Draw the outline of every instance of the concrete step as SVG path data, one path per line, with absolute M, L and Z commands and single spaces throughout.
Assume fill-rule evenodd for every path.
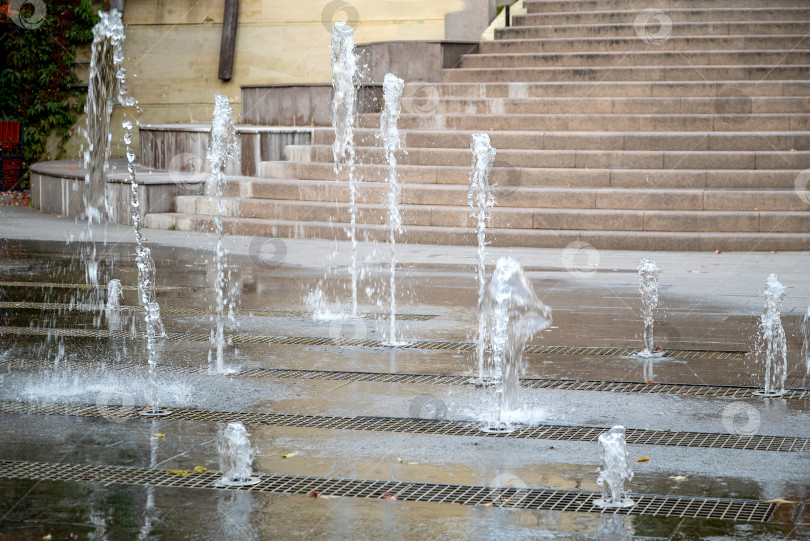
M 437 98 L 431 105 L 430 114 L 506 114 L 595 113 L 601 114 L 616 113 L 651 114 L 727 114 L 732 110 L 754 114 L 777 113 L 807 113 L 810 109 L 810 97 L 750 97 L 739 94 L 720 97 L 693 97 L 628 98 L 616 97 L 544 98 Z M 418 98 L 403 98 L 401 110 L 407 114 L 417 114 L 427 105 Z
M 432 113 L 431 106 L 443 97 L 454 98 L 462 97 L 471 98 L 546 98 L 561 97 L 566 98 L 589 97 L 688 97 L 759 96 L 763 97 L 784 96 L 805 97 L 810 96 L 810 81 L 802 80 L 773 81 L 769 80 L 745 81 L 696 80 L 692 81 L 599 81 L 597 86 L 593 81 L 497 82 L 477 82 L 407 83 L 402 96 L 415 98 L 420 105 L 420 113 Z
M 684 151 L 755 151 L 763 149 L 763 143 L 767 141 L 767 148 L 777 151 L 810 151 L 810 132 L 661 132 L 581 132 L 499 131 L 490 133 L 491 144 L 494 148 L 544 150 L 661 150 Z M 399 131 L 403 148 L 417 147 L 422 148 L 452 148 L 469 149 L 472 130 L 403 130 Z M 379 129 L 357 128 L 355 132 L 355 143 L 361 146 L 372 146 L 379 143 Z M 313 144 L 330 145 L 334 142 L 334 130 L 330 128 L 315 128 L 313 132 Z
M 674 9 L 741 9 L 760 8 L 764 6 L 762 0 L 641 0 L 634 1 L 622 0 L 524 0 L 524 6 L 528 13 L 543 13 L 589 11 L 625 10 L 632 9 L 639 11 L 652 8 L 665 10 Z M 807 7 L 807 0 L 769 0 L 767 5 L 774 8 L 799 7 Z
M 488 226 L 497 228 L 620 231 L 715 232 L 761 232 L 810 233 L 810 212 L 776 211 L 751 211 L 611 209 L 521 208 L 498 206 L 492 209 Z M 349 204 L 331 202 L 242 198 L 226 198 L 222 200 L 223 216 L 262 219 L 350 223 Z M 461 206 L 425 205 L 400 205 L 403 226 L 474 227 L 476 222 L 462 197 Z M 216 203 L 211 197 L 182 196 L 176 198 L 176 211 L 181 214 L 215 215 Z M 387 205 L 357 202 L 356 223 L 382 225 L 388 222 Z
M 442 71 L 443 82 L 528 82 L 553 81 L 581 81 L 593 84 L 605 81 L 691 81 L 702 80 L 709 81 L 752 80 L 798 80 L 810 78 L 810 65 L 766 65 L 728 66 L 660 66 L 578 67 L 516 68 L 479 68 L 468 69 L 460 68 Z
M 518 150 L 506 148 L 497 151 L 494 163 L 496 167 L 540 168 L 655 169 L 679 170 L 683 169 L 768 170 L 785 169 L 799 171 L 810 168 L 810 152 L 789 152 L 758 151 L 754 152 L 690 151 L 565 150 Z M 472 161 L 470 149 L 426 148 L 411 148 L 397 154 L 398 165 L 450 166 L 465 166 Z M 333 155 L 331 145 L 288 145 L 287 150 L 299 158 L 294 161 L 333 164 Z M 360 164 L 384 163 L 383 150 L 378 147 L 360 147 L 355 147 L 355 156 Z
M 757 7 L 709 8 L 668 8 L 663 13 L 672 23 L 709 22 L 717 22 L 721 23 L 732 22 L 799 21 L 810 20 L 810 6 L 781 7 L 761 6 Z M 566 25 L 581 24 L 611 24 L 634 23 L 640 13 L 650 13 L 635 9 L 589 10 L 576 9 L 568 12 L 553 12 L 518 14 L 511 19 L 513 26 Z
M 598 249 L 613 250 L 746 251 L 758 250 L 803 251 L 810 250 L 810 235 L 802 233 L 693 233 L 641 231 L 533 230 L 492 228 L 487 231 L 487 239 L 492 245 L 499 246 L 563 248 L 574 242 L 585 242 Z M 253 236 L 347 240 L 346 224 L 239 218 L 223 218 L 223 228 L 226 233 Z M 398 238 L 401 242 L 446 245 L 476 245 L 475 232 L 469 228 L 410 226 Z M 149 214 L 145 217 L 146 227 L 165 229 L 172 227 L 185 231 L 204 231 L 213 229 L 212 217 L 184 214 Z M 371 241 L 384 242 L 388 235 L 387 225 L 362 225 L 357 228 L 359 238 Z
M 432 115 L 400 115 L 399 126 L 403 129 L 442 129 L 488 131 L 624 131 L 781 131 L 806 131 L 810 129 L 810 114 L 749 114 L 735 111 L 727 115 L 711 114 L 676 114 L 666 115 L 644 114 L 559 114 L 492 115 L 442 114 Z M 371 129 L 379 127 L 379 115 L 360 115 L 357 126 Z
M 694 189 L 762 189 L 791 190 L 795 188 L 798 171 L 784 170 L 708 170 L 614 169 L 493 167 L 490 183 L 507 186 L 562 187 L 669 188 Z M 398 169 L 398 178 L 401 184 L 452 184 L 468 186 L 469 182 L 470 167 L 401 165 Z M 328 181 L 336 179 L 333 165 L 326 163 L 302 163 L 280 161 L 276 162 L 259 162 L 259 176 L 264 178 L 285 179 L 320 180 Z M 368 182 L 385 182 L 389 173 L 385 165 L 361 165 L 356 166 L 356 178 Z M 340 180 L 347 180 L 348 174 L 345 170 L 336 176 Z
M 495 39 L 557 38 L 638 37 L 634 20 L 623 23 L 607 24 L 516 26 L 495 29 Z M 705 35 L 765 35 L 804 34 L 810 32 L 810 19 L 800 21 L 730 22 L 672 22 L 670 35 Z M 655 42 L 665 40 L 668 35 L 664 34 Z
M 709 50 L 693 51 L 627 51 L 551 53 L 521 53 L 469 54 L 462 57 L 460 68 L 528 68 L 569 67 L 658 66 L 662 67 L 683 66 L 755 66 L 784 64 L 789 65 L 810 65 L 810 49 L 798 49 L 793 51 L 769 50 L 713 51 Z
M 672 35 L 666 41 L 652 45 L 636 36 L 619 38 L 615 37 L 581 38 L 574 40 L 565 38 L 527 39 L 503 39 L 484 41 L 479 45 L 479 53 L 486 54 L 591 52 L 614 51 L 675 51 L 708 50 L 712 51 L 735 50 L 781 50 L 786 51 L 803 45 L 806 36 L 800 34 L 790 35 L 681 36 Z
M 679 210 L 808 211 L 810 206 L 791 190 L 712 190 L 665 188 L 595 188 L 529 187 L 503 185 L 492 188 L 497 205 L 515 208 L 619 209 Z M 349 203 L 349 188 L 347 182 L 286 179 L 251 179 L 227 183 L 225 197 L 340 203 Z M 467 202 L 467 185 L 455 185 L 405 184 L 401 191 L 401 204 L 408 205 L 462 206 Z M 388 198 L 389 184 L 382 182 L 363 182 L 358 184 L 358 200 L 367 203 L 384 203 Z

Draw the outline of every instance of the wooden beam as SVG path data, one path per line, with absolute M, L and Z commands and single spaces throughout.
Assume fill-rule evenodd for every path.
M 232 77 L 235 52 L 235 46 L 238 15 L 238 0 L 225 0 L 225 7 L 223 21 L 218 78 L 225 81 L 229 81 Z

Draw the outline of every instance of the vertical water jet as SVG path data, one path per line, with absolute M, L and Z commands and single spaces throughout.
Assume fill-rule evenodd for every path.
M 220 468 L 224 476 L 217 482 L 217 486 L 250 486 L 261 482 L 258 478 L 252 476 L 252 465 L 256 452 L 250 443 L 245 427 L 241 422 L 230 422 L 225 429 L 220 432 L 218 445 Z
M 646 358 L 660 356 L 661 352 L 655 352 L 654 339 L 654 311 L 658 303 L 659 295 L 659 269 L 654 259 L 645 257 L 641 259 L 637 269 L 640 283 L 639 290 L 641 294 L 642 304 L 643 330 L 643 349 L 637 356 Z
M 226 316 L 233 320 L 233 298 L 228 293 L 228 285 L 230 272 L 227 268 L 227 253 L 224 246 L 222 217 L 225 211 L 223 200 L 223 195 L 226 178 L 224 172 L 228 158 L 236 152 L 235 131 L 232 108 L 227 97 L 216 93 L 207 158 L 210 174 L 207 185 L 215 204 L 214 220 L 216 243 L 214 255 L 216 267 L 215 294 L 215 313 L 210 338 L 211 346 L 208 356 L 209 371 L 220 373 L 227 373 L 224 361 L 224 348 L 225 344 L 224 329 Z
M 482 307 L 483 334 L 489 353 L 487 371 L 494 379 L 494 390 L 498 405 L 497 419 L 487 427 L 487 431 L 508 431 L 507 417 L 509 413 L 517 411 L 522 407 L 519 378 L 524 371 L 523 353 L 526 344 L 534 334 L 549 327 L 552 322 L 551 309 L 538 299 L 531 284 L 517 259 L 506 257 L 499 259 L 487 288 Z
M 85 214 L 90 224 L 105 221 L 109 213 L 106 191 L 106 164 L 110 154 L 111 133 L 109 124 L 114 104 L 127 90 L 118 88 L 123 83 L 120 79 L 119 72 L 123 59 L 122 44 L 125 38 L 121 15 L 115 8 L 107 12 L 99 12 L 100 20 L 94 27 L 88 81 L 88 90 L 85 109 L 88 146 L 84 153 L 84 164 L 87 171 L 85 178 L 86 188 L 84 199 Z
M 399 209 L 401 189 L 397 179 L 397 161 L 396 152 L 400 150 L 401 144 L 397 125 L 401 111 L 401 98 L 405 82 L 388 72 L 384 77 L 383 90 L 385 103 L 381 118 L 381 133 L 388 165 L 388 182 L 389 186 L 388 201 L 388 211 L 389 243 L 391 252 L 390 267 L 390 305 L 389 328 L 389 342 L 392 346 L 397 344 L 396 335 L 396 282 L 395 278 L 396 270 L 396 235 L 402 232 L 402 219 Z
M 477 277 L 479 288 L 478 303 L 479 321 L 476 339 L 476 351 L 479 367 L 479 375 L 478 380 L 480 384 L 488 384 L 495 375 L 484 373 L 485 358 L 484 313 L 483 307 L 486 287 L 485 267 L 486 249 L 486 223 L 490 216 L 490 210 L 494 205 L 494 199 L 489 180 L 497 149 L 491 147 L 488 134 L 483 133 L 472 134 L 470 149 L 472 153 L 472 167 L 468 192 L 468 205 L 471 210 L 471 217 L 476 220 L 476 232 L 478 244 L 477 251 Z
M 158 302 L 155 297 L 155 267 L 150 248 L 143 245 L 142 226 L 139 186 L 137 179 L 135 162 L 136 158 L 132 143 L 132 133 L 133 123 L 128 119 L 122 123 L 126 151 L 128 178 L 131 188 L 130 200 L 136 243 L 136 263 L 138 270 L 138 301 L 143 310 L 147 340 L 147 355 L 149 371 L 149 394 L 148 398 L 149 408 L 139 412 L 144 416 L 164 416 L 170 414 L 170 410 L 160 409 L 158 396 L 156 367 L 158 362 L 161 343 L 159 339 L 166 337 Z M 120 102 L 126 106 L 135 105 L 134 97 L 123 97 L 127 90 L 124 84 L 126 73 L 125 68 L 120 68 L 116 76 L 119 80 Z
M 786 289 L 778 280 L 776 274 L 770 274 L 766 282 L 764 311 L 760 318 L 759 329 L 759 334 L 756 346 L 757 362 L 762 360 L 765 366 L 764 389 L 754 394 L 766 397 L 773 397 L 783 395 L 787 372 L 787 349 L 785 332 L 781 320 L 781 311 L 785 298 Z
M 348 171 L 348 181 L 350 193 L 350 203 L 349 207 L 350 221 L 349 235 L 351 243 L 351 261 L 350 266 L 352 302 L 352 315 L 357 316 L 357 285 L 358 279 L 356 226 L 357 204 L 357 181 L 355 171 L 354 123 L 356 118 L 357 81 L 357 57 L 354 51 L 354 29 L 343 21 L 339 21 L 334 25 L 331 47 L 332 52 L 331 61 L 333 80 L 332 124 L 335 131 L 335 140 L 332 147 L 333 153 L 335 174 L 339 175 L 345 167 Z
M 596 483 L 602 488 L 602 498 L 595 500 L 594 505 L 605 508 L 620 508 L 634 506 L 635 502 L 628 497 L 624 489 L 624 483 L 634 477 L 632 460 L 627 451 L 624 426 L 616 425 L 607 432 L 600 434 L 598 441 L 603 450 L 603 464 Z

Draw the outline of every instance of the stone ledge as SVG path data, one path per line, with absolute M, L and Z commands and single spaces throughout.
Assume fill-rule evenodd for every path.
M 46 213 L 75 218 L 81 216 L 84 210 L 84 195 L 87 188 L 84 179 L 86 171 L 81 160 L 58 160 L 34 164 L 31 168 L 31 201 L 34 207 Z M 139 194 L 142 212 L 146 213 L 174 212 L 175 197 L 179 195 L 197 195 L 202 193 L 205 180 L 204 176 L 192 173 L 157 171 L 138 165 L 135 178 L 139 184 Z M 107 190 L 107 199 L 111 205 L 112 210 L 108 222 L 113 223 L 132 225 L 130 201 L 131 197 L 131 187 L 128 176 L 126 161 L 122 159 L 109 160 Z

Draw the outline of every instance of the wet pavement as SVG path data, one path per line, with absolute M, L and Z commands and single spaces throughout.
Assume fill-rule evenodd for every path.
M 356 381 L 351 372 L 475 377 L 478 368 L 470 347 L 477 322 L 473 248 L 404 245 L 399 253 L 398 310 L 399 339 L 433 341 L 444 349 L 378 347 L 387 337 L 387 246 L 361 244 L 360 310 L 366 317 L 314 321 L 305 297 L 319 286 L 334 310 L 347 309 L 350 299 L 346 243 L 228 237 L 229 264 L 239 301 L 224 358 L 233 375 L 207 374 L 215 274 L 209 234 L 144 230 L 156 262 L 157 296 L 169 338 L 161 341 L 158 380 L 161 406 L 184 411 L 184 416 L 146 419 L 116 414 L 148 405 L 148 378 L 142 316 L 137 308 L 124 310 L 113 334 L 105 315 L 82 307 L 105 292 L 86 287 L 78 240 L 84 225 L 16 207 L 0 211 L 0 406 L 0 539 L 316 539 L 630 539 L 801 539 L 810 537 L 810 462 L 808 398 L 762 399 L 749 394 L 762 385 L 764 368 L 753 353 L 765 281 L 771 271 L 789 288 L 782 316 L 788 347 L 787 388 L 810 389 L 801 352 L 801 323 L 808 304 L 807 254 L 590 252 L 571 255 L 559 250 L 492 248 L 493 256 L 511 255 L 521 260 L 540 298 L 553 309 L 553 326 L 534 337 L 528 346 L 568 346 L 552 352 L 527 353 L 525 378 L 543 378 L 556 388 L 533 388 L 524 380 L 524 405 L 515 422 L 526 427 L 560 426 L 559 436 L 530 437 L 459 435 L 437 429 L 444 420 L 475 425 L 490 416 L 493 406 L 489 392 L 460 380 Z M 103 480 L 91 467 L 122 466 L 188 481 L 197 467 L 218 470 L 217 435 L 223 424 L 204 416 L 205 411 L 243 415 L 257 453 L 255 473 L 493 487 L 492 501 L 471 505 L 408 500 L 386 492 L 360 497 L 231 490 Z M 511 508 L 497 490 L 505 487 L 595 492 L 600 445 L 575 435 L 591 428 L 606 429 L 615 424 L 673 440 L 666 444 L 629 444 L 636 474 L 626 487 L 632 494 L 695 498 L 719 498 L 772 503 L 764 522 L 710 518 Z M 137 307 L 133 236 L 130 228 L 111 226 L 94 231 L 102 286 L 115 277 L 125 286 L 123 306 Z M 653 256 L 661 269 L 661 299 L 656 313 L 655 342 L 664 355 L 651 361 L 604 348 L 639 349 L 643 343 L 636 266 L 641 256 Z M 270 413 L 338 418 L 421 419 L 426 429 L 296 426 L 249 415 Z M 3 474 L 3 461 L 89 467 L 86 474 L 68 481 Z M 564 379 L 638 383 L 634 390 L 574 390 L 560 387 Z M 790 450 L 752 450 L 743 446 L 748 437 L 772 436 L 793 442 Z M 719 437 L 734 437 L 735 449 L 710 444 Z M 690 384 L 679 391 L 657 392 L 667 384 Z M 306 369 L 299 377 L 266 369 Z M 726 386 L 749 388 L 741 399 Z M 84 410 L 58 409 L 65 404 L 91 406 Z

